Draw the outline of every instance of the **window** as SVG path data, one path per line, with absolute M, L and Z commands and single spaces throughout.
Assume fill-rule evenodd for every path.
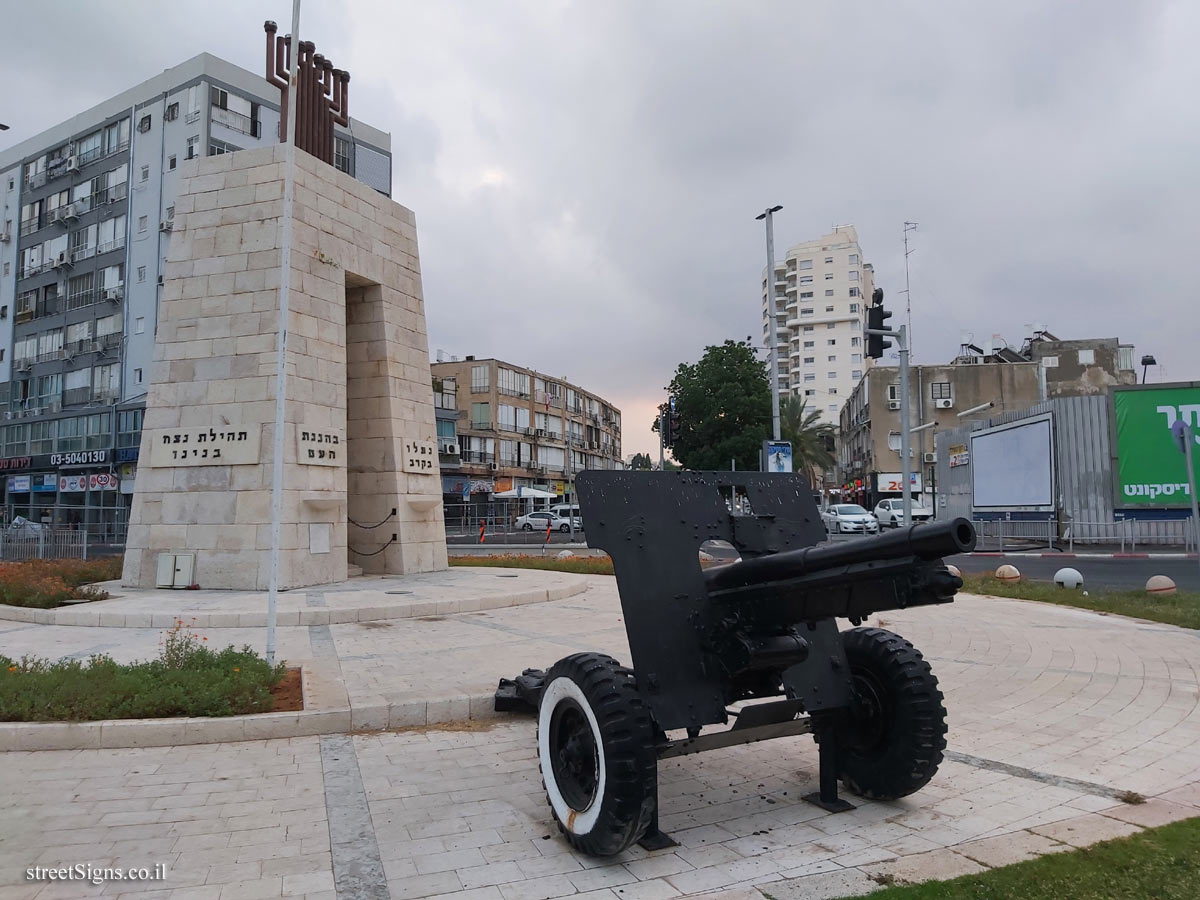
M 810 383 L 815 382 L 815 374 L 805 374 L 803 379 L 805 383 Z
M 830 413 L 835 413 L 839 410 L 836 404 L 829 404 L 827 408 Z
M 193 85 L 188 88 L 188 113 L 187 120 L 192 121 L 194 115 L 198 114 L 200 109 L 200 85 Z
M 151 126 L 151 117 L 148 113 L 140 119 L 137 127 L 138 133 L 145 133 L 149 131 Z
M 859 270 L 852 270 L 848 273 L 848 277 L 850 281 L 855 281 L 859 280 Z
M 815 345 L 815 341 L 804 341 L 804 349 L 812 349 Z
M 244 148 L 242 148 L 227 142 L 215 139 L 210 139 L 208 155 L 212 156 L 235 152 Z
M 934 400 L 951 399 L 951 384 L 948 382 L 935 382 L 931 384 L 931 398 Z
M 175 170 L 177 165 L 177 159 L 175 155 L 170 155 L 168 159 L 168 170 Z M 191 149 L 191 144 L 189 142 L 189 153 Z
M 141 334 L 145 332 L 145 317 L 137 317 L 135 320 L 135 326 L 134 330 L 135 334 Z
M 129 127 L 130 123 L 128 117 L 119 121 L 106 126 L 103 132 L 103 151 L 105 155 L 116 153 L 128 147 L 130 135 Z
M 824 260 L 826 264 L 832 264 L 835 258 L 831 257 L 825 257 L 825 260 Z
M 836 346 L 836 339 L 828 339 L 827 342 L 827 346 Z
M 810 316 L 814 314 L 814 310 L 811 308 L 805 308 L 800 310 L 800 314 L 803 318 L 803 316 Z
M 3 276 L 9 276 L 10 272 L 10 262 L 5 260 L 3 268 Z
M 801 276 L 799 280 L 799 284 L 813 284 L 813 276 Z
M 134 380 L 136 384 L 143 384 L 143 368 L 134 368 Z
M 96 335 L 98 338 L 109 334 L 119 334 L 122 330 L 122 325 L 121 316 L 114 314 L 96 320 Z
M 857 336 L 851 338 L 851 346 L 860 346 L 861 338 Z
M 489 367 L 485 365 L 471 367 L 471 391 L 474 393 L 488 391 L 490 386 L 489 375 Z
M 834 296 L 834 291 L 831 289 L 827 289 L 824 294 L 826 297 L 830 297 Z
M 837 323 L 833 322 L 829 322 L 826 326 L 827 330 L 832 330 L 836 328 Z
M 808 365 L 809 364 L 815 364 L 815 357 L 804 357 L 804 364 Z
M 851 287 L 849 290 L 849 297 L 860 297 L 860 291 L 858 287 Z
M 173 121 L 178 118 L 179 110 L 179 102 L 175 102 L 168 105 L 164 118 L 167 121 Z
M 862 370 L 852 370 L 852 378 L 857 382 L 862 376 Z
M 804 333 L 810 333 L 814 331 L 814 326 L 810 325 L 804 325 L 803 328 Z
M 851 363 L 861 363 L 861 353 L 853 353 L 851 356 Z
M 815 389 L 805 389 L 804 392 L 804 396 L 808 397 L 809 396 L 814 396 L 816 392 Z
M 1094 353 L 1094 349 L 1080 349 L 1078 352 L 1078 363 L 1081 365 L 1094 365 L 1095 361 Z
M 137 281 L 140 283 L 145 281 L 146 270 L 146 266 L 139 266 L 137 269 Z
M 858 264 L 859 258 L 857 254 L 850 254 L 848 260 L 849 265 L 853 266 Z
M 888 448 L 898 452 L 901 448 L 901 435 L 899 431 L 890 431 L 888 435 Z
M 854 313 L 859 313 L 859 304 L 855 303 L 851 303 L 849 312 Z
M 832 354 L 827 356 L 827 362 L 836 362 L 837 358 L 836 354 Z
M 472 403 L 471 408 L 471 427 L 474 429 L 485 429 L 490 428 L 491 423 L 490 418 L 490 404 L 486 402 L 482 403 Z
M 799 260 L 797 266 L 798 269 L 812 269 L 813 265 L 813 259 L 806 259 L 804 260 Z
M 149 176 L 149 165 L 141 165 L 141 181 L 144 182 L 148 180 Z
M 117 414 L 117 447 L 135 447 L 139 445 L 144 411 L 140 409 L 120 411 Z
M 798 295 L 800 300 L 809 299 L 813 298 L 813 292 L 809 291 L 807 292 L 802 292 Z
M 139 233 L 145 232 L 147 230 L 148 222 L 148 217 L 144 215 L 139 217 L 138 223 L 138 227 Z
M 837 378 L 837 372 L 833 371 L 829 371 L 827 374 L 827 379 L 833 380 Z
M 833 280 L 834 276 L 832 272 L 826 272 L 824 276 L 825 281 L 826 280 Z
M 826 306 L 825 308 L 825 312 L 830 313 L 834 312 L 835 308 L 834 306 Z
M 351 169 L 351 150 L 352 146 L 350 141 L 337 136 L 334 137 L 334 164 L 337 169 L 348 174 L 352 174 Z
M 187 139 L 186 157 L 185 158 L 190 160 L 197 156 L 197 148 L 199 140 L 199 135 L 195 135 Z
M 899 391 L 899 383 L 893 383 L 888 385 L 887 398 L 890 401 L 898 401 L 900 396 Z
M 509 431 L 515 430 L 516 424 L 515 407 L 504 404 L 499 404 L 497 411 L 497 428 Z
M 830 387 L 827 392 L 827 393 L 831 395 L 835 395 L 839 392 L 838 391 L 837 387 Z

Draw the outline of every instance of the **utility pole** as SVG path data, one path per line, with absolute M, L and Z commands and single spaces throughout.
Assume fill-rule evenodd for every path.
M 906 324 L 909 335 L 911 335 L 912 322 L 911 319 L 911 300 L 908 257 L 915 250 L 910 250 L 908 244 L 908 233 L 917 229 L 918 223 L 914 222 L 905 221 L 903 229 L 905 268 L 906 286 L 905 290 L 906 302 Z
M 571 410 L 564 405 L 564 422 L 566 429 L 566 451 L 567 455 L 566 466 L 567 485 L 564 492 L 569 496 L 567 509 L 571 542 L 575 542 L 574 515 L 570 507 L 576 503 L 573 487 L 573 458 L 572 435 L 570 416 Z
M 909 430 L 910 414 L 909 381 L 909 351 L 907 333 L 907 326 L 901 325 L 897 337 L 900 361 L 901 425 L 901 437 L 903 517 L 906 526 L 912 525 L 911 510 L 912 505 L 911 488 L 911 460 L 910 456 L 911 438 Z
M 659 427 L 659 453 L 660 471 L 665 471 L 664 439 L 665 419 L 665 405 L 660 406 Z
M 766 232 L 767 268 L 766 272 L 768 315 L 769 328 L 768 332 L 770 367 L 769 379 L 772 405 L 773 440 L 777 441 L 781 439 L 780 416 L 780 406 L 778 388 L 777 332 L 778 328 L 774 269 L 773 228 L 773 214 L 781 210 L 781 204 L 767 209 L 760 215 L 756 216 L 756 220 L 765 220 Z

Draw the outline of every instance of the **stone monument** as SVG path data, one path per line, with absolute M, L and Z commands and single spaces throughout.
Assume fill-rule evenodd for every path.
M 343 581 L 353 565 L 368 573 L 402 574 L 443 569 L 447 564 L 434 412 L 414 215 L 410 211 L 301 149 L 296 153 L 289 279 L 286 395 L 279 587 L 288 588 Z M 270 574 L 272 477 L 286 144 L 185 161 L 180 168 L 180 186 L 161 302 L 122 581 L 125 586 L 155 586 L 161 554 L 195 554 L 193 582 L 204 588 L 265 590 Z

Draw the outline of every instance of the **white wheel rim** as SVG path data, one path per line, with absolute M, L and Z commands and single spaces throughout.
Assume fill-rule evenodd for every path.
M 586 835 L 593 829 L 600 814 L 602 801 L 606 787 L 606 766 L 599 726 L 590 704 L 579 686 L 569 678 L 559 676 L 544 688 L 539 709 L 538 741 L 543 780 L 551 806 L 559 822 L 572 834 Z M 590 726 L 597 751 L 598 763 L 596 792 L 587 810 L 574 810 L 564 799 L 555 780 L 548 739 L 550 722 L 556 703 L 567 698 L 574 700 L 583 711 Z

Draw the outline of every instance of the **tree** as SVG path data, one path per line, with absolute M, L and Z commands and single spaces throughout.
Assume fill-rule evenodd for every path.
M 835 430 L 831 424 L 820 422 L 820 411 L 809 411 L 802 397 L 787 395 L 780 398 L 780 425 L 781 439 L 792 444 L 793 470 L 808 476 L 812 484 L 817 485 L 816 472 L 833 468 L 836 463 L 834 451 Z
M 651 470 L 653 467 L 649 454 L 636 453 L 631 460 L 629 468 L 632 470 Z
M 667 390 L 675 399 L 680 428 L 671 452 L 683 468 L 697 470 L 725 470 L 734 459 L 739 470 L 759 470 L 761 442 L 770 436 L 771 403 L 766 364 L 758 359 L 750 343 L 727 340 L 721 345 L 708 346 L 697 364 L 680 363 Z M 657 419 L 651 429 L 657 432 L 659 427 Z

